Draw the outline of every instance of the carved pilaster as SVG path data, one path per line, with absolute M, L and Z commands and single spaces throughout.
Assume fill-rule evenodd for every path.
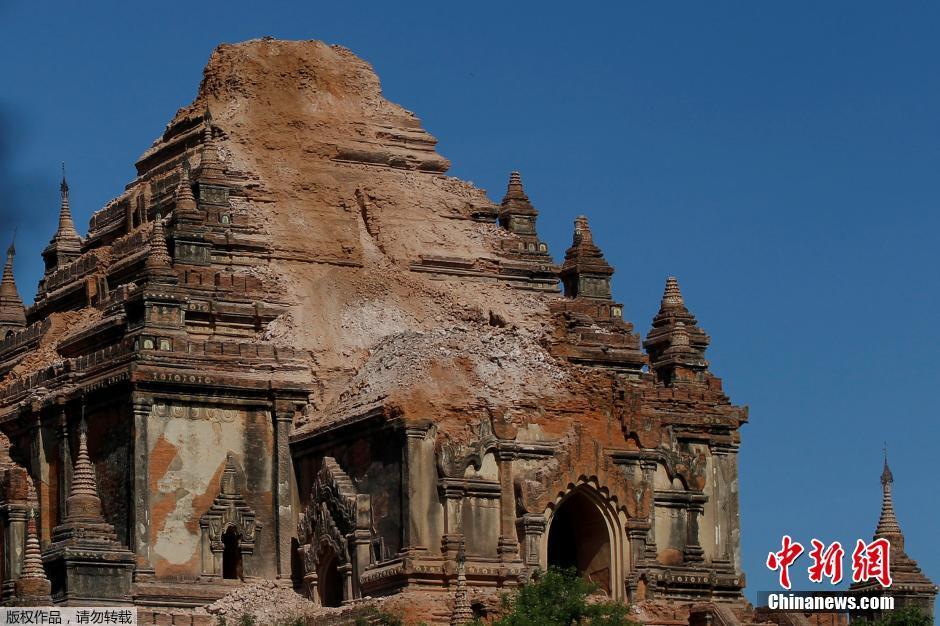
M 655 562 L 657 557 L 655 529 L 655 503 L 650 508 L 648 517 L 649 527 L 646 533 L 645 539 L 645 543 L 642 555 L 644 560 L 651 562 Z M 654 485 L 654 476 L 657 466 L 655 461 L 646 460 L 641 462 L 644 484 L 649 485 Z
M 274 531 L 278 578 L 288 578 L 291 574 L 291 537 L 294 526 L 290 487 L 291 473 L 291 456 L 289 446 L 289 435 L 294 416 L 294 406 L 288 403 L 276 401 L 273 413 L 275 467 L 274 504 L 276 513 Z
M 351 563 L 345 563 L 337 567 L 343 581 L 343 599 L 342 604 L 347 604 L 354 600 L 353 581 L 353 568 Z
M 498 552 L 501 560 L 505 561 L 509 560 L 513 561 L 518 560 L 519 545 L 515 530 L 515 502 L 513 481 L 512 464 L 513 454 L 509 451 L 497 451 L 497 457 L 499 465 L 500 495 L 500 535 L 498 541 Z
M 637 527 L 629 528 L 627 532 L 629 540 L 631 555 L 634 563 L 644 562 L 648 557 L 647 551 L 648 547 L 648 536 L 651 530 L 644 524 L 642 527 L 638 526 Z
M 130 511 L 132 517 L 130 545 L 135 554 L 135 580 L 153 575 L 151 536 L 150 528 L 149 473 L 148 425 L 152 404 L 152 398 L 135 393 L 132 397 L 133 427 L 133 489 L 134 499 Z
M 428 527 L 427 513 L 428 507 L 418 502 L 416 496 L 423 491 L 421 487 L 429 478 L 436 475 L 433 452 L 429 457 L 425 450 L 425 441 L 428 430 L 426 426 L 412 427 L 405 427 L 405 439 L 403 471 L 403 486 L 410 505 L 407 516 L 408 522 L 404 530 L 404 539 L 403 550 L 413 554 L 423 554 L 428 553 L 429 542 L 423 531 Z
M 455 561 L 464 541 L 464 536 L 462 524 L 463 516 L 463 503 L 466 492 L 464 484 L 458 480 L 444 479 L 441 488 L 444 499 L 444 532 L 442 536 L 442 554 L 448 562 Z
M 733 534 L 735 530 L 737 503 L 735 493 L 731 488 L 727 475 L 726 468 L 735 463 L 734 455 L 736 455 L 737 448 L 736 444 L 711 442 L 709 447 L 718 477 L 712 493 L 715 498 L 714 510 L 723 513 L 716 515 L 716 523 L 718 527 L 716 551 L 711 563 L 718 569 L 732 571 L 734 567 L 733 542 Z M 731 519 L 733 515 L 733 519 L 723 520 L 724 516 Z
M 541 549 L 542 538 L 546 529 L 547 521 L 544 515 L 538 514 L 527 513 L 517 519 L 516 524 L 520 534 L 523 538 L 522 551 L 523 560 L 527 569 L 531 571 L 537 568 L 541 567 Z
M 687 508 L 687 519 L 686 528 L 687 532 L 686 545 L 684 551 L 684 558 L 687 563 L 699 563 L 704 561 L 704 551 L 699 542 L 699 526 L 698 521 L 699 517 L 704 511 L 705 496 L 700 496 L 691 500 Z
M 13 596 L 15 580 L 20 577 L 24 560 L 24 554 L 28 513 L 28 507 L 25 501 L 21 502 L 4 504 L 0 509 L 3 521 L 3 543 L 4 547 L 3 556 L 3 600 L 6 601 Z

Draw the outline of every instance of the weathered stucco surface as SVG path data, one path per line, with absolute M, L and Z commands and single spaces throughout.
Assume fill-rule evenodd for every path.
M 200 544 L 199 519 L 219 493 L 221 476 L 229 454 L 233 454 L 238 467 L 251 469 L 252 480 L 242 484 L 245 494 L 267 503 L 266 519 L 271 519 L 270 497 L 257 497 L 271 492 L 267 478 L 271 475 L 271 438 L 263 436 L 271 418 L 263 414 L 204 405 L 158 404 L 153 405 L 148 424 L 152 520 L 151 527 L 156 572 L 160 575 L 189 574 L 199 568 Z M 243 468 L 240 480 L 246 481 Z

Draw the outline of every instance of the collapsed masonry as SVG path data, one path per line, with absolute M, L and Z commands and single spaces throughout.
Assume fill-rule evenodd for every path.
M 263 40 L 219 47 L 211 58 L 196 100 L 179 112 L 137 163 L 137 176 L 116 199 L 92 216 L 87 237 L 75 231 L 64 179 L 58 231 L 44 252 L 45 270 L 33 305 L 24 310 L 13 282 L 11 248 L 0 288 L 0 427 L 11 442 L 2 448 L 2 600 L 15 601 L 22 595 L 68 604 L 125 603 L 157 607 L 205 606 L 249 579 L 281 579 L 327 607 L 416 588 L 426 591 L 468 616 L 469 591 L 511 586 L 547 565 L 575 566 L 612 598 L 684 606 L 705 600 L 742 608 L 736 453 L 747 409 L 731 405 L 704 357 L 709 342 L 671 277 L 643 345 L 611 294 L 612 269 L 581 216 L 560 268 L 537 233 L 537 213 L 515 172 L 500 206 L 469 184 L 444 175 L 449 166 L 415 116 L 384 99 L 372 68 L 346 50 L 320 43 Z M 48 580 L 23 585 L 24 571 L 38 577 L 34 527 Z M 29 504 L 28 477 L 35 481 L 35 506 Z

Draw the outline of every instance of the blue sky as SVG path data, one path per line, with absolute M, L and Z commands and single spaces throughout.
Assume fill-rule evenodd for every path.
M 932 463 L 937 444 L 938 334 L 938 164 L 940 160 L 940 5 L 929 2 L 696 2 L 617 4 L 474 3 L 458 10 L 441 3 L 266 3 L 266 10 L 251 2 L 58 3 L 0 0 L 0 240 L 18 224 L 17 281 L 30 300 L 41 271 L 40 251 L 55 229 L 60 161 L 67 161 L 74 209 L 83 233 L 89 216 L 133 178 L 133 163 L 176 111 L 194 97 L 204 64 L 215 44 L 265 36 L 341 43 L 374 64 L 389 98 L 416 112 L 454 164 L 451 173 L 484 187 L 498 201 L 511 168 L 521 170 L 530 196 L 541 212 L 539 229 L 558 260 L 569 243 L 573 217 L 585 212 L 616 271 L 613 287 L 628 316 L 645 335 L 668 273 L 679 276 L 687 302 L 713 340 L 708 356 L 734 402 L 751 406 L 740 455 L 744 563 L 751 597 L 776 585 L 763 560 L 787 532 L 807 545 L 812 537 L 848 544 L 871 535 L 879 512 L 882 443 L 886 440 L 895 476 L 895 504 L 910 553 L 936 582 L 940 579 L 940 551 L 933 537 L 940 508 Z M 795 587 L 809 588 L 804 572 L 797 572 Z

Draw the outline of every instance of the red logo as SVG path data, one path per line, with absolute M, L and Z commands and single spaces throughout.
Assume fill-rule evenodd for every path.
M 874 578 L 884 587 L 890 587 L 892 583 L 890 572 L 890 543 L 887 539 L 881 538 L 875 540 L 868 544 L 859 539 L 852 556 L 853 576 L 853 582 L 864 582 Z
M 814 564 L 808 568 L 810 582 L 821 583 L 825 577 L 830 579 L 831 584 L 835 585 L 841 582 L 843 576 L 842 561 L 845 552 L 841 545 L 838 541 L 832 543 L 828 548 L 821 542 L 814 538 L 811 542 L 813 549 L 808 553 Z
M 781 587 L 787 590 L 791 588 L 789 573 L 789 568 L 804 551 L 803 546 L 797 542 L 793 542 L 788 534 L 782 537 L 782 548 L 778 553 L 770 552 L 767 559 L 767 567 L 772 570 L 780 570 L 779 579 Z
M 890 573 L 890 542 L 884 538 L 878 538 L 867 544 L 859 538 L 852 554 L 852 581 L 856 583 L 874 579 L 886 588 L 891 586 L 892 580 Z M 811 542 L 812 549 L 807 553 L 813 563 L 807 569 L 809 580 L 814 583 L 821 583 L 827 578 L 832 585 L 838 585 L 843 579 L 843 559 L 846 553 L 840 542 L 836 541 L 829 545 L 814 538 Z M 770 570 L 779 572 L 779 584 L 783 589 L 791 590 L 791 581 L 789 569 L 805 551 L 803 545 L 795 541 L 788 535 L 783 535 L 781 543 L 781 551 L 768 553 L 766 564 Z

